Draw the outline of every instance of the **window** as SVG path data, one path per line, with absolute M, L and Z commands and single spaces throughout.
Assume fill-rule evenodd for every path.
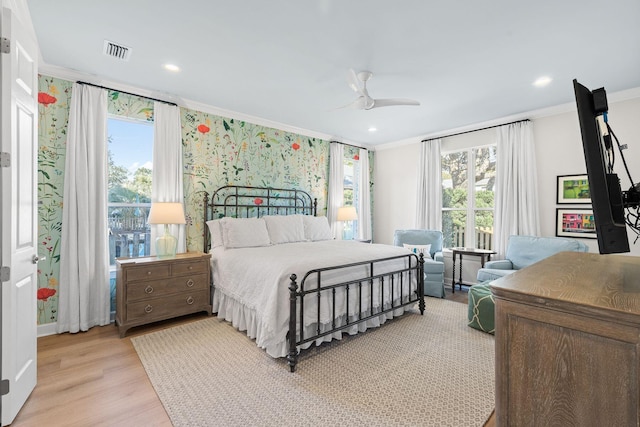
M 343 161 L 344 184 L 343 189 L 343 206 L 357 206 L 358 194 L 358 180 L 359 172 L 358 165 L 357 156 L 350 155 L 345 149 L 345 155 Z M 358 223 L 356 219 L 351 221 L 345 221 L 343 227 L 343 239 L 348 240 L 355 239 L 358 234 Z
M 134 257 L 150 255 L 150 230 L 147 219 L 151 203 L 151 188 L 153 148 L 153 123 L 126 119 L 118 117 L 109 117 L 108 122 L 108 219 L 110 262 L 114 267 L 116 257 Z
M 442 214 L 444 241 L 444 247 L 472 247 L 482 249 L 492 249 L 494 214 L 494 196 L 496 165 L 496 145 L 483 147 L 476 147 L 464 150 L 443 154 L 441 159 L 442 181 L 442 200 L 443 210 Z

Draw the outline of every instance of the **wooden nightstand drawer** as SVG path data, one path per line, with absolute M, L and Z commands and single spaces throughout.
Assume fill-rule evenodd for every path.
M 201 311 L 211 314 L 210 262 L 211 255 L 202 253 L 181 253 L 172 258 L 143 257 L 139 258 L 124 258 L 116 260 L 116 324 L 119 329 L 120 336 L 124 337 L 129 328 Z
M 126 274 L 125 281 L 129 282 L 143 280 L 152 280 L 170 277 L 171 272 L 170 265 L 166 264 L 162 265 L 152 264 L 154 263 L 148 263 L 147 265 L 141 266 L 132 267 L 126 270 Z
M 189 262 L 182 262 L 174 264 L 172 270 L 172 275 L 177 276 L 175 275 L 193 274 L 204 273 L 208 272 L 208 260 L 204 260 Z
M 187 291 L 205 290 L 209 286 L 207 274 L 198 274 L 200 275 L 186 276 L 158 280 L 150 282 L 148 281 L 132 283 L 128 284 L 126 292 L 126 301 L 127 303 L 142 299 L 166 296 Z
M 193 312 L 196 307 L 202 307 L 207 306 L 209 293 L 203 290 L 203 291 L 184 293 L 158 298 L 150 299 L 133 303 L 127 304 L 126 315 L 127 321 L 135 321 L 142 318 L 147 318 L 151 321 L 156 319 L 165 318 L 169 316 L 173 317 L 178 314 L 188 313 Z

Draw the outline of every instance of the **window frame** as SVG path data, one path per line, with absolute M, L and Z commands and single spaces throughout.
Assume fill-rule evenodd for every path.
M 495 196 L 494 198 L 494 207 L 476 207 L 476 151 L 480 149 L 492 147 L 497 150 L 497 143 L 491 143 L 450 150 L 441 153 L 441 164 L 444 157 L 451 154 L 463 152 L 467 152 L 467 202 L 465 208 L 461 208 L 441 207 L 443 220 L 446 212 L 451 212 L 460 211 L 466 213 L 464 236 L 464 247 L 477 248 L 475 228 L 476 218 L 476 212 L 492 212 L 495 226 Z M 493 248 L 493 234 L 491 240 L 491 245 Z M 443 186 L 440 191 L 444 192 Z M 498 173 L 496 164 L 496 175 Z M 442 175 L 442 166 L 441 168 L 441 177 Z
M 144 238 L 141 242 L 137 233 L 134 233 L 132 241 L 132 247 L 124 253 L 115 251 L 112 253 L 112 245 L 116 244 L 110 236 L 109 241 L 110 270 L 115 272 L 115 257 L 141 257 L 150 255 L 150 231 L 145 217 L 145 229 Z M 147 217 L 151 206 L 151 201 L 147 202 L 137 202 L 133 203 L 119 202 L 111 202 L 107 198 L 107 212 L 109 213 L 113 209 L 123 208 L 138 209 L 144 211 Z M 144 120 L 133 118 L 127 116 L 109 113 L 107 117 L 108 125 L 110 120 L 116 120 L 142 126 L 154 127 L 154 123 Z M 108 226 L 111 234 L 111 223 L 115 220 L 109 216 L 108 220 L 109 222 Z M 153 149 L 154 139 L 152 136 L 151 147 L 151 158 L 153 161 Z M 136 173 L 129 172 L 132 177 Z M 145 254 L 140 254 L 142 248 Z M 109 124 L 106 129 L 109 133 Z M 111 151 L 111 147 L 108 147 L 109 151 Z M 109 193 L 109 189 L 106 191 Z

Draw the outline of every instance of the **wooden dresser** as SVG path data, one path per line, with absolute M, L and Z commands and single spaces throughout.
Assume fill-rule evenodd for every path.
M 496 426 L 640 426 L 640 258 L 620 255 L 603 255 L 588 253 L 563 252 L 494 282 L 492 288 L 496 303 Z
M 126 331 L 132 327 L 196 312 L 204 311 L 211 315 L 210 264 L 210 254 L 196 253 L 185 253 L 169 259 L 153 257 L 116 259 L 116 324 L 119 329 L 120 337 L 124 337 Z

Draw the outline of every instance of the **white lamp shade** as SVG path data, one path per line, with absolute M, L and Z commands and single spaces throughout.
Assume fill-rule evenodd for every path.
M 154 202 L 151 207 L 148 220 L 148 224 L 185 224 L 186 222 L 184 212 L 183 204 L 179 202 Z
M 345 206 L 347 207 L 342 207 L 338 208 L 337 216 L 337 220 L 340 221 L 348 221 L 357 220 L 357 215 L 356 208 L 353 206 Z

